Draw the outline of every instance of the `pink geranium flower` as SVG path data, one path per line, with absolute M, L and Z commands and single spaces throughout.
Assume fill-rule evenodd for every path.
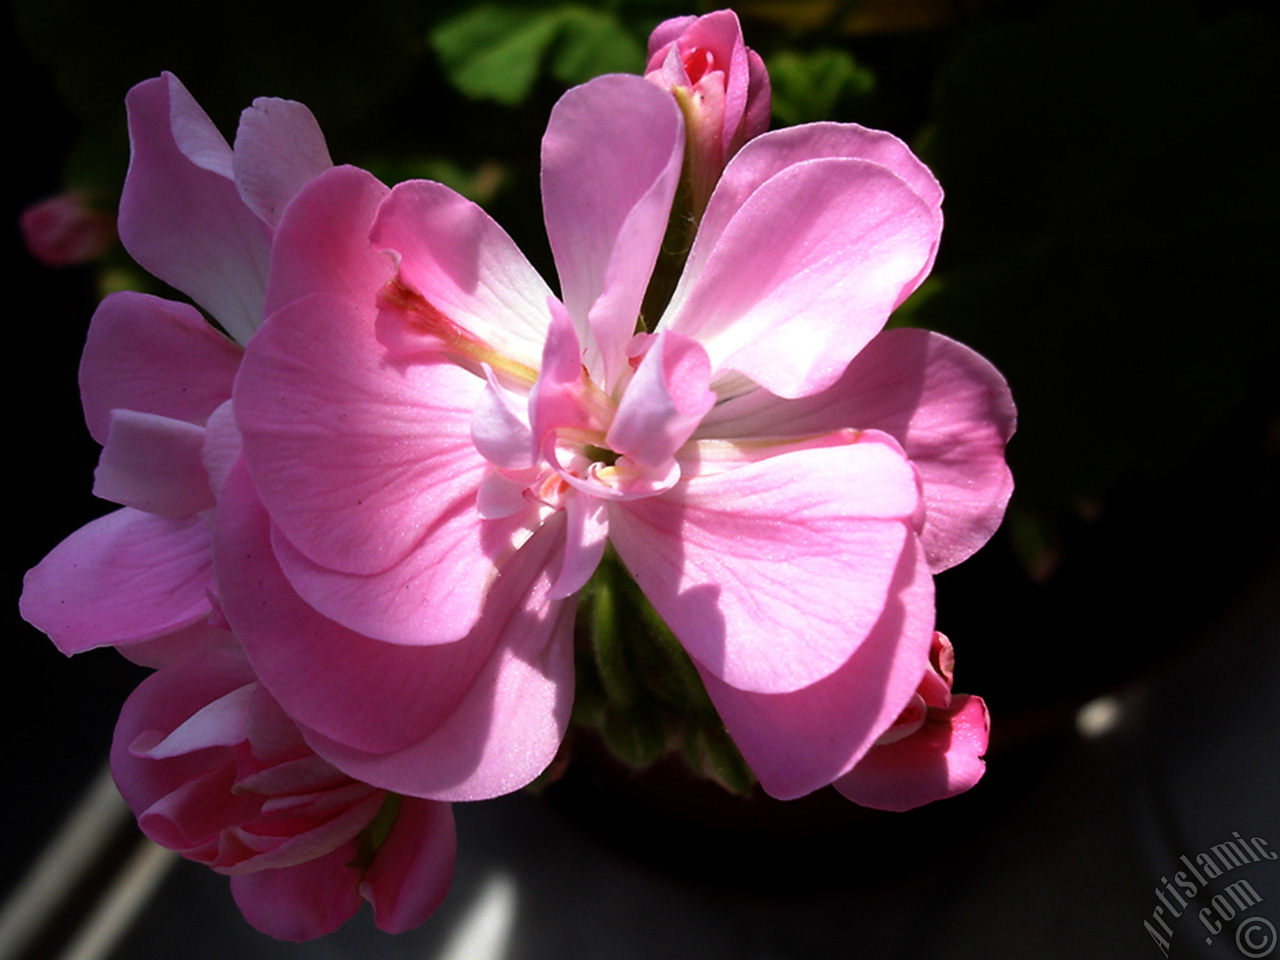
M 240 502 L 218 550 L 237 582 L 221 582 L 227 614 L 264 684 L 304 727 L 315 750 L 348 773 L 393 790 L 451 800 L 509 788 L 551 757 L 568 718 L 573 600 L 610 544 L 693 659 L 726 725 L 768 793 L 794 798 L 851 771 L 908 707 L 928 667 L 934 617 L 931 573 L 966 558 L 996 527 L 1012 487 L 1002 454 L 1014 417 L 1005 382 L 987 362 L 951 340 L 919 331 L 880 332 L 889 314 L 928 274 L 941 230 L 941 189 L 900 140 L 853 125 L 817 124 L 758 136 L 736 153 L 710 199 L 681 280 L 662 317 L 638 317 L 681 172 L 685 124 L 673 98 L 641 78 L 608 76 L 568 92 L 554 110 L 543 145 L 543 206 L 562 291 L 557 298 L 497 225 L 477 207 L 437 183 L 409 182 L 390 191 L 360 171 L 338 169 L 317 178 L 291 204 L 277 234 L 268 302 L 274 312 L 248 349 L 234 396 L 249 474 L 226 484 Z
M 372 903 L 379 928 L 398 933 L 422 923 L 441 904 L 451 880 L 456 848 L 450 805 L 396 796 L 349 778 L 313 753 L 296 727 L 258 683 L 240 650 L 225 648 L 205 651 L 164 666 L 141 683 L 124 705 L 115 734 L 110 764 L 117 783 L 143 830 L 154 841 L 231 878 L 231 890 L 240 909 L 255 928 L 279 939 L 300 941 L 330 933 L 350 918 L 365 899 Z
M 272 234 L 286 203 L 303 183 L 331 165 L 320 130 L 307 108 L 288 100 L 260 99 L 243 112 L 233 150 L 177 78 L 167 74 L 134 86 L 127 98 L 132 157 L 121 201 L 119 231 L 126 248 L 141 265 L 203 306 L 233 339 L 214 330 L 195 307 L 131 291 L 108 295 L 93 316 L 80 368 L 81 393 L 89 432 L 103 447 L 93 492 L 124 507 L 87 525 L 67 538 L 27 575 L 21 603 L 22 615 L 68 654 L 103 645 L 126 647 L 135 658 L 155 656 L 138 645 L 161 637 L 203 641 L 213 611 L 212 522 L 216 489 L 237 453 L 239 440 L 228 406 L 244 343 L 261 322 Z

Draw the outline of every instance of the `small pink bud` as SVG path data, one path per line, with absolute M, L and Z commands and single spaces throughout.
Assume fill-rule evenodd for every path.
M 693 187 L 695 212 L 700 213 L 727 162 L 747 140 L 767 130 L 771 109 L 771 91 L 767 72 L 760 56 L 745 46 L 739 21 L 732 10 L 722 10 L 700 17 L 684 17 L 665 21 L 656 28 L 650 38 L 646 78 L 675 94 L 686 119 L 688 175 Z
M 106 251 L 116 237 L 112 216 L 93 208 L 85 194 L 71 191 L 41 201 L 25 209 L 20 217 L 20 226 L 26 245 L 33 256 L 47 265 L 56 267 L 88 262 L 98 257 Z

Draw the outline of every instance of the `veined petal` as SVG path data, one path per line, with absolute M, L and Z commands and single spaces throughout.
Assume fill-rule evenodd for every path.
M 941 227 L 940 215 L 896 175 L 878 163 L 859 159 L 823 158 L 793 164 L 754 189 L 713 240 L 699 235 L 661 327 L 685 333 L 705 346 L 716 372 L 737 371 L 779 396 L 796 397 L 818 392 L 837 380 L 850 360 L 880 329 L 931 256 Z
M 93 521 L 73 533 L 26 575 L 20 607 L 23 618 L 48 635 L 61 652 L 69 655 L 100 646 L 135 643 L 175 632 L 210 616 L 209 592 L 213 583 L 210 529 L 200 516 L 172 520 L 125 507 Z
M 917 545 L 910 540 L 898 560 L 883 613 L 860 639 L 850 658 L 828 677 L 794 692 L 775 694 L 747 692 L 728 685 L 695 661 L 709 694 L 736 745 L 766 792 L 779 799 L 792 799 L 821 788 L 842 775 L 870 751 L 880 735 L 891 726 L 914 695 L 927 664 L 934 622 L 933 583 Z
M 445 720 L 407 748 L 376 755 L 304 730 L 314 750 L 350 775 L 401 793 L 439 800 L 464 801 L 496 797 L 524 787 L 545 770 L 555 756 L 567 728 L 573 693 L 572 635 L 576 600 L 549 601 L 546 548 L 561 532 L 544 528 L 544 542 L 516 561 L 510 576 L 498 581 L 482 622 L 486 634 L 467 638 L 490 652 L 488 661 Z M 527 574 L 537 567 L 539 579 L 531 585 Z
M 369 239 L 376 248 L 392 251 L 399 257 L 398 281 L 424 299 L 434 312 L 426 321 L 423 333 L 431 337 L 455 330 L 486 345 L 496 356 L 505 357 L 536 370 L 549 318 L 547 303 L 553 294 L 507 234 L 480 207 L 437 182 L 412 181 L 396 185 L 380 208 Z
M 288 206 L 276 232 L 265 309 L 268 316 L 292 301 L 314 293 L 328 293 L 357 302 L 372 301 L 380 289 L 392 279 L 395 271 L 394 257 L 371 246 L 368 236 L 377 209 L 390 190 L 368 172 L 347 165 L 327 170 L 308 183 Z
M 115 410 L 110 430 L 96 470 L 93 492 L 96 496 L 151 513 L 169 517 L 183 517 L 213 506 L 214 499 L 202 458 L 206 430 L 202 427 L 180 420 L 128 410 Z
M 989 733 L 989 718 L 984 702 L 978 697 L 956 694 L 948 710 L 930 710 L 923 727 L 913 735 L 872 749 L 846 774 L 834 782 L 836 790 L 857 804 L 880 809 L 902 811 L 964 792 L 976 784 L 986 770 L 982 757 L 986 750 Z
M 232 152 L 205 113 L 177 79 L 168 73 L 135 86 L 127 96 L 132 156 L 120 203 L 119 233 L 126 250 L 149 272 L 192 297 L 237 341 L 245 344 L 261 321 L 271 242 L 269 227 L 242 202 L 232 177 Z
M 485 381 L 448 362 L 391 365 L 375 335 L 375 305 L 350 303 L 321 293 L 298 300 L 272 315 L 246 355 L 236 387 L 234 403 L 249 469 L 263 502 L 289 543 L 315 563 L 341 573 L 372 574 L 386 571 L 430 544 L 431 531 L 445 520 L 474 509 L 475 491 L 488 465 L 471 441 L 471 415 Z
M 437 725 L 450 713 L 458 699 L 480 669 L 486 653 L 475 644 L 462 643 L 420 647 L 387 643 L 356 633 L 323 616 L 298 596 L 283 574 L 270 543 L 270 523 L 241 464 L 230 474 L 224 487 L 215 550 L 220 569 L 220 598 L 226 616 L 265 687 L 296 722 L 349 744 L 377 752 L 403 748 Z
M 699 226 L 699 243 L 690 257 L 696 262 L 712 249 L 727 225 L 751 194 L 772 177 L 797 163 L 822 158 L 862 159 L 879 164 L 897 176 L 931 208 L 940 214 L 943 192 L 936 179 L 903 142 L 890 133 L 869 129 L 856 124 L 822 122 L 806 124 L 765 133 L 749 142 L 726 169 L 716 189 L 716 199 L 709 206 Z M 927 265 L 903 293 L 902 300 L 918 285 L 928 271 Z M 928 266 L 934 261 L 931 253 Z
M 281 535 L 278 527 L 272 529 L 272 548 L 288 580 L 301 597 L 321 614 L 354 631 L 382 641 L 412 645 L 448 644 L 467 635 L 475 625 L 488 591 L 504 562 L 528 536 L 533 508 L 483 522 L 474 498 L 432 525 L 418 548 L 388 569 L 371 574 L 347 573 L 313 563 Z
M 287 204 L 308 181 L 333 166 L 322 132 L 312 112 L 300 102 L 276 98 L 257 98 L 241 114 L 233 155 L 233 168 L 236 185 L 244 203 L 272 228 L 277 226 Z
M 677 451 L 694 431 L 703 417 L 716 404 L 716 396 L 709 388 L 711 366 L 706 353 L 698 343 L 671 330 L 655 337 L 622 397 L 606 438 L 608 447 L 650 471 L 666 471 Z
M 263 684 L 302 727 L 315 751 L 352 776 L 397 792 L 468 800 L 507 792 L 528 783 L 553 757 L 567 723 L 572 693 L 572 604 L 547 602 L 548 568 L 555 563 L 563 530 L 554 517 L 503 567 L 488 594 L 478 630 L 458 643 L 414 647 L 372 640 L 326 619 L 298 597 L 283 576 L 269 543 L 269 522 L 243 469 L 236 469 L 226 482 L 216 552 L 222 572 L 220 585 L 225 612 Z
M 721 403 L 704 419 L 698 431 L 699 438 L 775 437 L 806 436 L 847 427 L 884 430 L 898 441 L 921 475 L 925 512 L 921 540 L 934 573 L 960 562 L 978 549 L 998 527 L 1012 491 L 1012 478 L 1004 459 L 1004 449 L 1015 428 L 1016 414 L 1006 381 L 990 363 L 970 349 L 936 333 L 908 328 L 882 332 L 852 361 L 838 382 L 821 394 L 788 402 L 760 390 Z
M 610 540 L 653 606 L 695 660 L 731 687 L 765 693 L 786 693 L 812 684 L 843 666 L 889 605 L 899 558 L 911 540 L 910 521 L 919 499 L 911 465 L 887 445 L 869 442 L 794 451 L 720 473 L 684 480 L 668 493 L 641 501 L 619 501 L 610 506 Z
M 566 92 L 553 109 L 542 146 L 542 183 L 544 215 L 566 305 L 586 351 L 585 361 L 593 380 L 609 392 L 626 367 L 625 347 L 636 329 L 641 304 L 666 229 L 684 155 L 684 130 L 678 106 L 670 95 L 639 77 L 608 74 Z
M 101 444 L 106 444 L 113 409 L 128 409 L 203 425 L 216 408 L 229 399 L 243 349 L 212 328 L 193 306 L 130 291 L 109 294 L 93 313 L 79 370 L 79 382 L 86 420 L 91 435 Z

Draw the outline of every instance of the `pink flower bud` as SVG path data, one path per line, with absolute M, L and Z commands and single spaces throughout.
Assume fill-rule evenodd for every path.
M 64 266 L 92 261 L 106 251 L 114 239 L 115 232 L 111 216 L 92 207 L 85 194 L 77 192 L 67 192 L 46 199 L 30 206 L 20 215 L 20 226 L 26 245 L 34 257 L 49 266 Z
M 689 176 L 693 186 L 695 213 L 700 213 L 727 162 L 745 142 L 768 129 L 771 109 L 771 93 L 767 71 L 760 56 L 745 46 L 739 21 L 732 10 L 721 10 L 704 16 L 671 19 L 657 26 L 650 39 L 646 78 L 675 94 L 685 114 Z
M 215 648 L 166 665 L 143 681 L 123 707 L 112 750 L 112 773 L 143 832 L 154 841 L 231 878 L 233 896 L 251 925 L 278 939 L 300 941 L 327 934 L 347 920 L 365 899 L 372 902 L 376 924 L 389 932 L 401 932 L 424 921 L 442 901 L 451 879 L 456 848 L 450 804 L 394 795 L 343 774 L 311 751 L 299 729 L 260 685 L 238 648 Z

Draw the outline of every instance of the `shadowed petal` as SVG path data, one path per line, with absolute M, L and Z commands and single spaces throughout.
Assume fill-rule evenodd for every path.
M 302 942 L 333 932 L 354 914 L 363 901 L 357 890 L 362 872 L 353 864 L 357 856 L 357 844 L 353 840 L 322 857 L 289 867 L 231 876 L 231 890 L 236 903 L 248 922 L 260 932 L 280 940 Z
M 728 686 L 695 661 L 709 694 L 736 745 L 767 793 L 779 799 L 794 799 L 830 783 L 859 761 L 898 717 L 914 694 L 927 665 L 934 622 L 933 583 L 915 541 L 909 541 L 899 560 L 883 613 L 861 640 L 847 661 L 829 676 L 803 689 L 781 694 L 752 693 Z
M 651 499 L 610 504 L 610 539 L 642 590 L 693 658 L 710 674 L 739 689 L 782 694 L 805 687 L 841 668 L 883 614 L 901 554 L 911 539 L 910 520 L 918 501 L 915 477 L 908 463 L 887 444 L 867 442 L 789 452 L 730 470 L 681 482 L 668 493 Z
M 344 165 L 322 173 L 304 187 L 287 208 L 276 232 L 265 309 L 268 316 L 292 301 L 314 293 L 328 293 L 358 302 L 372 299 L 395 274 L 394 258 L 370 245 L 368 236 L 376 211 L 390 189 L 366 171 Z
M 326 619 L 296 596 L 277 565 L 269 542 L 268 521 L 242 468 L 227 479 L 217 546 L 224 609 L 263 683 L 305 730 L 311 747 L 346 773 L 387 789 L 441 799 L 476 799 L 520 788 L 536 776 L 553 757 L 567 723 L 572 687 L 572 603 L 547 603 L 548 569 L 554 563 L 563 531 L 557 523 L 548 523 L 503 566 L 488 595 L 480 629 L 456 643 L 415 647 L 372 640 Z
M 450 363 L 418 363 L 399 368 L 388 363 L 376 336 L 373 304 L 357 305 L 322 294 L 295 301 L 269 318 L 246 355 L 236 387 L 235 407 L 250 473 L 275 522 L 293 546 L 316 563 L 340 572 L 371 574 L 387 570 L 430 544 L 431 530 L 444 519 L 473 508 L 475 492 L 487 464 L 471 442 L 471 416 L 485 381 Z
M 401 800 L 394 824 L 374 859 L 365 870 L 359 888 L 361 895 L 373 905 L 377 927 L 389 933 L 400 933 L 416 927 L 430 917 L 443 901 L 451 883 L 456 855 L 456 835 L 452 810 L 449 804 L 406 797 Z

